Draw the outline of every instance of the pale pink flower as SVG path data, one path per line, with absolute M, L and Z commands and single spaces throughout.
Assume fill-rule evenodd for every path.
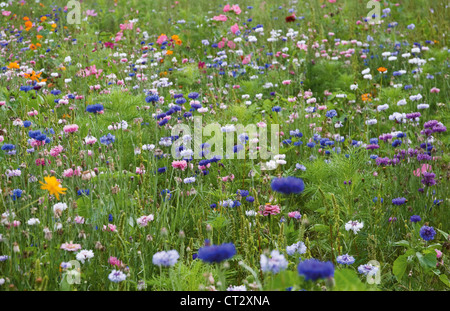
M 143 216 L 137 219 L 137 224 L 142 227 L 144 227 L 148 225 L 148 223 L 154 220 L 154 218 L 153 214 L 151 214 L 147 216 Z
M 248 64 L 249 62 L 250 64 L 251 59 L 251 55 L 246 55 L 243 60 L 242 63 L 244 65 Z
M 223 21 L 223 22 L 227 21 L 228 17 L 222 14 L 218 16 L 214 16 L 213 19 L 213 20 L 218 21 Z
M 86 13 L 87 16 L 93 16 L 93 17 L 97 16 L 97 12 L 96 14 L 95 10 L 87 10 Z
M 71 125 L 65 125 L 63 129 L 65 133 L 72 133 L 77 132 L 79 128 L 78 125 L 74 124 L 69 124 Z
M 435 87 L 434 87 L 429 91 L 432 93 L 439 93 L 440 91 L 441 90 Z
M 260 209 L 259 214 L 266 216 L 271 215 L 276 215 L 280 213 L 280 207 L 277 205 L 265 204 L 267 205 L 261 206 L 260 205 Z
M 116 231 L 116 225 L 110 224 L 106 225 L 108 226 L 104 225 L 103 227 L 103 231 L 107 231 L 114 232 Z
M 60 248 L 61 249 L 68 251 L 76 251 L 81 250 L 81 245 L 79 244 L 73 244 L 72 241 L 69 243 L 63 243 Z
M 187 162 L 184 160 L 180 160 L 182 161 L 173 161 L 172 163 L 172 167 L 177 169 L 181 169 L 183 172 L 187 167 Z
M 234 5 L 231 7 L 231 11 L 232 9 L 238 16 L 241 12 L 241 10 L 239 6 L 239 5 Z

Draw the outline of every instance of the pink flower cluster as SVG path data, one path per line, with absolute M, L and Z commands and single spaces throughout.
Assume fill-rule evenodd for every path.
M 183 172 L 187 167 L 187 162 L 184 160 L 180 160 L 182 161 L 173 161 L 172 163 L 172 167 L 177 169 L 181 169 Z
M 71 125 L 65 125 L 63 129 L 65 133 L 72 133 L 77 132 L 79 128 L 78 125 L 74 124 L 69 124 Z
M 272 215 L 276 215 L 280 213 L 280 207 L 277 205 L 265 204 L 267 205 L 261 206 L 260 205 L 260 209 L 259 214 L 260 214 L 264 216 Z

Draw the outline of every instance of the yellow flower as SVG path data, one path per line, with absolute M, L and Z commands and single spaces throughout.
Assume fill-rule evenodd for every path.
M 50 195 L 55 195 L 58 201 L 59 199 L 59 194 L 65 194 L 65 190 L 67 190 L 67 188 L 62 188 L 61 185 L 57 179 L 53 176 L 46 176 L 48 177 L 44 177 L 44 179 L 46 183 L 40 182 L 42 184 L 41 189 L 46 190 L 48 191 Z

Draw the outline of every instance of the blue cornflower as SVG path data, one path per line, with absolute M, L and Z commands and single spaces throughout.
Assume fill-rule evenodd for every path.
M 193 92 L 188 94 L 188 98 L 195 99 L 199 97 L 199 94 L 197 92 Z
M 345 254 L 337 257 L 337 261 L 339 264 L 343 264 L 348 265 L 353 264 L 355 262 L 355 258 L 354 257 L 347 254 Z
M 280 112 L 281 111 L 281 107 L 280 106 L 276 106 L 272 108 L 272 111 L 276 112 Z
M 15 201 L 16 199 L 20 198 L 22 193 L 23 193 L 23 190 L 19 189 L 14 189 L 12 192 L 11 198 Z
M 316 259 L 303 260 L 305 261 L 300 262 L 297 269 L 299 274 L 304 276 L 306 280 L 310 280 L 315 281 L 321 279 L 330 278 L 334 276 L 334 265 L 330 261 L 326 262 L 322 262 Z
M 11 144 L 4 144 L 1 148 L 1 150 L 6 151 L 10 151 L 15 149 L 15 145 Z
M 425 226 L 423 226 L 420 230 L 420 235 L 425 241 L 429 241 L 433 239 L 436 234 L 436 232 L 433 227 Z
M 160 167 L 162 168 L 158 168 L 158 173 L 162 173 L 166 172 L 166 169 L 168 168 L 164 167 Z
M 418 215 L 414 215 L 410 217 L 410 221 L 414 223 L 419 222 L 421 221 L 421 217 Z
M 81 196 L 82 195 L 86 195 L 86 196 L 90 194 L 90 190 L 88 189 L 81 189 L 77 191 L 77 195 Z
M 255 201 L 253 200 L 255 200 L 253 196 L 247 196 L 246 199 L 246 201 L 251 203 Z
M 101 137 L 100 139 L 100 143 L 106 145 L 108 145 L 114 142 L 115 142 L 115 136 L 109 133 L 106 135 Z
M 231 258 L 236 254 L 236 249 L 233 243 L 223 243 L 225 244 L 207 246 L 203 247 L 198 250 L 198 258 L 205 262 L 212 263 L 218 263 Z
M 243 197 L 245 197 L 249 195 L 249 191 L 245 190 L 237 190 L 236 194 L 241 195 Z
M 392 204 L 397 205 L 401 205 L 407 202 L 407 199 L 403 197 L 398 198 L 392 199 Z
M 31 124 L 31 121 L 24 121 L 23 124 L 24 127 L 27 128 L 30 126 L 31 126 L 32 122 Z
M 104 110 L 104 108 L 102 104 L 95 104 L 93 105 L 89 105 L 86 107 L 86 111 L 90 113 L 98 113 Z
M 147 103 L 153 102 L 157 102 L 159 100 L 159 96 L 157 95 L 152 94 L 152 95 L 147 96 L 145 99 Z
M 286 177 L 284 178 L 276 178 L 272 180 L 271 186 L 272 190 L 286 194 L 296 193 L 300 193 L 304 190 L 305 186 L 303 181 L 301 178 L 291 177 Z
M 331 110 L 327 111 L 326 116 L 328 118 L 333 118 L 337 116 L 337 114 L 336 110 L 332 109 L 334 110 Z

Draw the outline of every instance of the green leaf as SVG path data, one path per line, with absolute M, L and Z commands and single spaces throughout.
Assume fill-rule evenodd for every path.
M 441 230 L 436 228 L 436 230 L 440 232 L 444 237 L 447 241 L 448 240 L 450 235 L 450 234 L 447 233 Z
M 90 199 L 84 195 L 77 200 L 77 210 L 76 210 L 78 215 L 83 217 L 85 218 L 89 218 L 90 216 Z
M 450 287 L 450 282 L 447 276 L 448 275 L 442 274 L 439 277 L 439 278 L 446 286 Z
M 130 216 L 128 220 L 128 224 L 132 227 L 134 227 L 134 220 L 132 216 Z
M 399 246 L 410 247 L 410 246 L 409 242 L 405 240 L 401 240 L 401 241 L 394 242 L 393 245 L 395 246 Z
M 340 291 L 365 291 L 369 288 L 361 281 L 356 272 L 350 269 L 342 269 L 340 270 L 336 270 L 334 275 L 335 285 L 333 290 Z
M 312 228 L 308 229 L 310 230 L 318 232 L 329 232 L 329 227 L 323 224 L 316 224 L 310 227 Z
M 393 273 L 399 281 L 400 281 L 404 274 L 405 274 L 407 266 L 407 259 L 408 255 L 405 254 L 400 256 L 394 261 L 393 266 Z
M 416 255 L 419 260 L 420 265 L 426 269 L 435 267 L 437 262 L 436 255 L 435 253 L 429 253 L 425 255 L 419 252 L 416 252 Z

